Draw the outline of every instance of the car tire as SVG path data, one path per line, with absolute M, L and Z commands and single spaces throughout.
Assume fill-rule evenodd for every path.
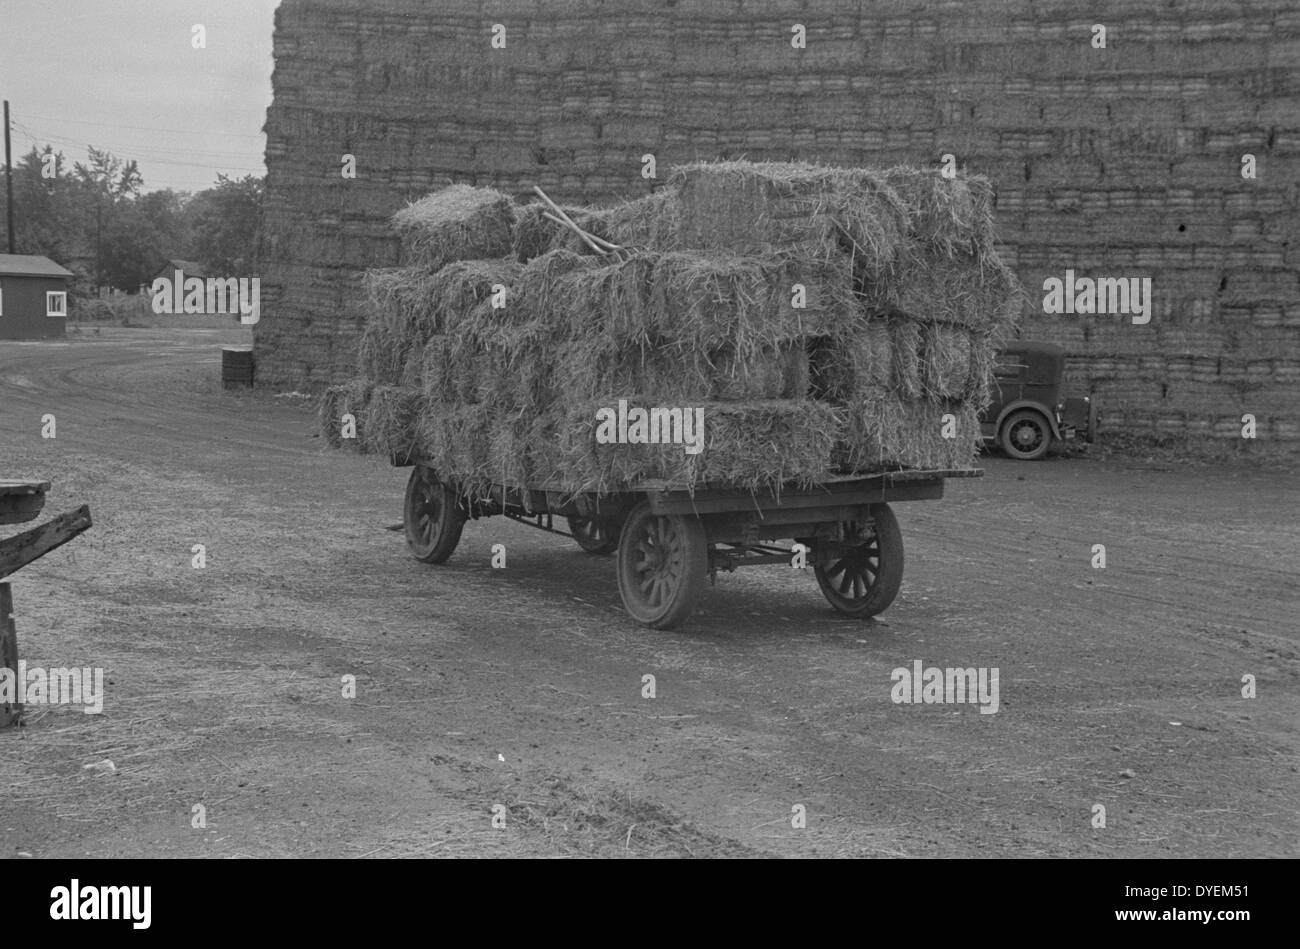
M 1004 453 L 1012 459 L 1030 461 L 1039 460 L 1046 456 L 1051 446 L 1053 436 L 1050 424 L 1044 414 L 1031 409 L 1022 409 L 1011 414 L 1004 422 L 1001 429 L 999 441 Z

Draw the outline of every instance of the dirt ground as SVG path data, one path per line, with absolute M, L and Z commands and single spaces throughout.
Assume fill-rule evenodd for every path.
M 60 342 L 0 343 L 0 476 L 51 479 L 47 516 L 89 503 L 95 527 L 12 578 L 22 656 L 29 665 L 103 667 L 107 692 L 103 714 L 32 705 L 24 727 L 0 731 L 0 853 L 9 856 L 1075 856 L 1234 857 L 1298 853 L 1300 492 L 1293 471 L 1080 457 L 1027 464 L 985 457 L 985 479 L 950 483 L 944 500 L 897 505 L 909 561 L 901 597 L 875 624 L 850 621 L 830 611 L 810 573 L 774 566 L 721 575 L 687 628 L 661 633 L 634 625 L 620 607 L 612 559 L 588 556 L 572 542 L 495 517 L 469 524 L 458 552 L 441 568 L 417 564 L 396 532 L 406 471 L 324 447 L 307 400 L 219 390 L 220 346 L 248 333 L 237 326 L 102 328 Z M 890 671 L 919 661 L 938 666 L 999 668 L 1001 709 L 892 703 Z M 492 544 L 507 546 L 507 569 L 490 568 Z M 57 438 L 40 437 L 44 414 L 56 415 Z M 193 544 L 206 545 L 206 568 L 191 566 Z M 1096 543 L 1106 545 L 1106 569 L 1090 566 Z M 1241 697 L 1245 674 L 1256 677 L 1257 698 Z M 645 674 L 655 675 L 656 698 L 641 697 Z M 342 696 L 346 675 L 356 676 L 356 698 Z M 806 811 L 806 827 L 791 826 L 796 804 Z

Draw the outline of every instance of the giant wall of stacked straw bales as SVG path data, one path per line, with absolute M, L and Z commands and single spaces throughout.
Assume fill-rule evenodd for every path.
M 1261 438 L 1300 439 L 1300 11 L 1291 0 L 1102 1 L 1082 12 L 1069 0 L 888 0 L 860 5 L 828 0 L 669 0 L 492 2 L 401 0 L 284 0 L 276 15 L 274 103 L 269 111 L 262 321 L 256 327 L 260 381 L 282 387 L 317 387 L 353 376 L 363 320 L 361 275 L 367 268 L 397 265 L 400 244 L 388 221 L 395 210 L 449 181 L 488 184 L 521 196 L 538 183 L 559 200 L 603 203 L 647 193 L 640 156 L 653 152 L 660 169 L 701 158 L 802 159 L 845 165 L 935 164 L 945 151 L 996 185 L 996 216 L 1005 257 L 1030 291 L 1069 268 L 1080 274 L 1152 277 L 1156 306 L 1147 327 L 1120 317 L 1026 315 L 1022 333 L 1066 345 L 1072 384 L 1099 399 L 1108 431 L 1236 436 L 1243 412 L 1257 415 Z M 788 42 L 794 22 L 807 26 L 807 49 L 794 51 Z M 1108 49 L 1090 47 L 1092 23 L 1108 26 Z M 1244 152 L 1257 156 L 1258 180 L 1239 174 Z M 493 23 L 506 26 L 506 49 L 489 48 Z M 344 153 L 357 156 L 356 180 L 339 175 Z

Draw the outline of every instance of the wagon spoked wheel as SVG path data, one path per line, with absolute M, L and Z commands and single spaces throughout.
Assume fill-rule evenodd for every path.
M 681 623 L 690 614 L 706 580 L 708 561 L 706 534 L 698 518 L 679 515 L 657 515 L 651 511 L 648 503 L 643 502 L 630 513 L 619 536 L 617 563 L 620 595 L 629 614 L 640 623 L 654 628 L 669 629 Z
M 886 503 L 872 506 L 873 523 L 865 525 L 850 521 L 844 523 L 845 545 L 824 564 L 815 565 L 814 570 L 820 588 L 826 598 L 836 610 L 847 615 L 866 618 L 882 612 L 893 602 L 900 588 L 904 565 L 903 544 L 896 518 Z
M 607 517 L 586 518 L 576 517 L 568 517 L 567 523 L 574 538 L 583 549 L 592 554 L 606 555 L 614 552 L 618 546 L 618 524 L 614 519 Z
M 426 563 L 442 563 L 454 552 L 462 533 L 465 517 L 454 491 L 447 485 L 439 480 L 431 469 L 417 465 L 412 471 L 405 493 L 403 525 L 407 543 L 416 559 Z
M 1022 410 L 1012 414 L 1003 425 L 1001 436 L 1001 444 L 1004 451 L 1008 456 L 1018 460 L 1038 460 L 1046 455 L 1050 446 L 1052 435 L 1047 421 L 1040 413 L 1030 410 Z

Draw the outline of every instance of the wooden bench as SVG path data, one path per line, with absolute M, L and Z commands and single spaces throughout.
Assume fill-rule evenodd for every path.
M 92 525 L 88 505 L 58 516 L 43 525 L 0 540 L 0 669 L 10 669 L 16 677 L 18 670 L 18 646 L 10 584 L 2 581 L 6 577 L 74 538 Z M 24 523 L 35 519 L 44 507 L 49 482 L 0 479 L 0 525 Z M 20 704 L 0 701 L 0 727 L 14 723 L 21 717 L 22 709 Z

